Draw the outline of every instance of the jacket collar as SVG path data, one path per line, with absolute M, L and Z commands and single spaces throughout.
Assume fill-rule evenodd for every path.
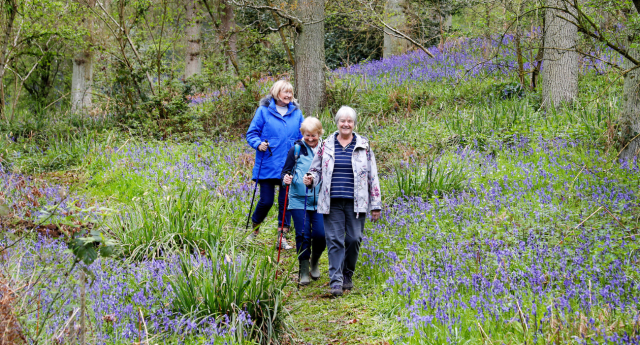
M 275 101 L 273 97 L 274 96 L 268 95 L 260 100 L 259 105 L 267 107 L 270 111 L 273 114 L 279 117 L 283 116 L 277 111 Z M 284 115 L 292 114 L 295 110 L 299 109 L 299 104 L 295 101 L 293 101 L 288 104 L 288 110 L 286 114 Z
M 356 146 L 354 147 L 360 147 L 364 149 L 369 149 L 369 140 L 361 135 L 355 132 L 353 132 L 353 134 L 356 138 Z M 336 138 L 338 135 L 338 131 L 335 131 L 334 133 L 329 136 L 325 142 L 325 147 L 330 148 L 331 148 L 332 151 L 335 147 Z
M 332 154 L 335 150 L 335 139 L 339 134 L 338 130 L 332 134 L 324 141 L 325 149 L 328 152 Z M 369 148 L 369 144 L 368 139 L 364 138 L 363 136 L 359 135 L 355 132 L 352 132 L 356 139 L 356 143 L 354 147 L 354 150 L 358 148 L 362 148 L 366 150 L 370 149 Z

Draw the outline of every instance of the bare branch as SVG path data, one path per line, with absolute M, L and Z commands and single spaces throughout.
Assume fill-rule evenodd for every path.
M 126 32 L 125 28 L 124 28 L 111 16 L 102 3 L 98 0 L 96 2 L 105 14 L 113 21 L 120 31 L 126 38 L 138 62 L 141 66 L 145 66 L 144 65 L 143 61 L 138 52 L 133 42 L 130 37 Z M 151 93 L 155 96 L 155 93 L 154 89 L 152 79 L 147 69 L 145 69 L 146 76 L 148 81 Z
M 297 23 L 297 25 L 310 24 L 314 24 L 312 23 L 307 23 L 296 17 L 277 7 L 264 5 L 257 5 L 249 3 L 246 1 L 231 0 L 229 1 L 237 6 L 259 10 L 267 10 L 272 11 L 276 13 L 283 18 L 291 20 Z M 325 20 L 322 18 L 321 20 L 314 22 L 315 23 Z

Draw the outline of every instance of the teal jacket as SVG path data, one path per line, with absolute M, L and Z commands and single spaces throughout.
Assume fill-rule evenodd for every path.
M 304 209 L 306 187 L 303 182 L 303 177 L 308 171 L 314 156 L 311 148 L 302 140 L 298 140 L 290 150 L 289 150 L 281 176 L 283 178 L 286 173 L 291 173 L 293 176 L 293 180 L 289 190 L 289 199 L 287 209 Z M 307 194 L 307 210 L 315 211 L 317 208 L 318 193 L 321 186 L 317 186 L 313 189 L 310 189 Z M 296 145 L 300 146 L 299 156 L 296 160 L 295 153 L 295 149 Z M 318 147 L 322 144 L 319 140 Z

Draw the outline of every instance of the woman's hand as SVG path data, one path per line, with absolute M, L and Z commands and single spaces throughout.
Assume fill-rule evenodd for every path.
M 283 179 L 284 184 L 289 185 L 292 183 L 293 176 L 289 174 L 286 174 Z
M 311 186 L 313 183 L 313 176 L 310 174 L 306 174 L 303 179 L 303 183 L 307 186 Z
M 372 210 L 371 213 L 371 218 L 374 222 L 380 219 L 381 210 Z
M 264 142 L 263 142 L 259 145 L 258 150 L 264 152 L 268 149 L 268 143 Z

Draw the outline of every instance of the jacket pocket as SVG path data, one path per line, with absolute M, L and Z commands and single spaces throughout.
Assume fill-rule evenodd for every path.
M 281 143 L 281 139 L 277 137 L 271 136 L 270 137 L 266 137 L 261 139 L 263 141 L 268 141 L 269 145 L 269 147 L 273 148 L 278 147 Z

